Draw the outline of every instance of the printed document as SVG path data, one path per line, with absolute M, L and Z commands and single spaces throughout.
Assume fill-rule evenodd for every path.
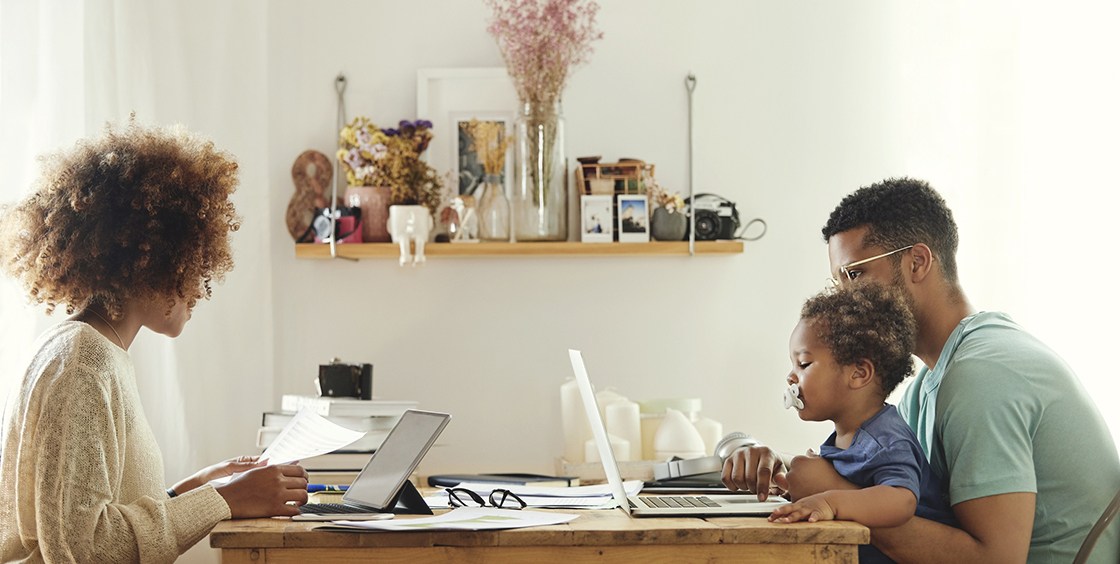
M 314 412 L 312 408 L 304 407 L 291 419 L 260 457 L 261 460 L 267 460 L 267 465 L 284 464 L 328 453 L 342 448 L 365 436 L 364 432 L 351 430 L 330 421 Z M 212 481 L 215 484 L 224 484 L 231 480 L 232 476 Z

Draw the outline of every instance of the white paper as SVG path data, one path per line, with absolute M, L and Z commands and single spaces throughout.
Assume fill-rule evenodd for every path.
M 260 457 L 268 466 L 287 463 L 328 453 L 344 447 L 363 437 L 365 432 L 351 430 L 330 421 L 314 412 L 311 407 L 304 407 L 294 416 Z M 231 480 L 232 476 L 212 481 L 215 484 L 224 484 Z
M 316 529 L 377 530 L 399 531 L 422 530 L 483 530 L 520 528 L 553 525 L 565 523 L 577 518 L 575 514 L 487 508 L 458 508 L 438 516 L 418 518 L 396 519 L 388 521 L 332 521 L 332 524 Z

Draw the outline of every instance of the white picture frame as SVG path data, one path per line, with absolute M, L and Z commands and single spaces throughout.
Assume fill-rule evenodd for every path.
M 649 203 L 647 195 L 625 194 L 619 194 L 617 198 L 618 210 L 618 240 L 622 243 L 650 242 L 650 224 Z
M 458 193 L 459 163 L 459 123 L 475 118 L 493 121 L 504 121 L 507 125 L 507 133 L 513 135 L 513 121 L 518 103 L 517 93 L 505 67 L 476 67 L 472 68 L 426 68 L 417 70 L 417 118 L 431 120 L 433 137 L 425 154 L 426 161 L 441 174 L 454 174 L 452 181 L 456 187 L 452 192 Z M 506 157 L 506 185 L 512 184 L 512 145 Z
M 614 225 L 612 196 L 602 195 L 581 195 L 580 200 L 580 225 L 581 241 L 587 243 L 611 243 L 614 239 L 613 229 Z

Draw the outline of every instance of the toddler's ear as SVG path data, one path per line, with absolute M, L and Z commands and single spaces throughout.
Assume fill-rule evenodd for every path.
M 860 359 L 852 366 L 852 370 L 848 382 L 851 389 L 860 389 L 874 383 L 875 377 L 875 368 L 872 362 L 867 359 Z

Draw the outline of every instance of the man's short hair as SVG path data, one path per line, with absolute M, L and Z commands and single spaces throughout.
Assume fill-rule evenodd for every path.
M 925 181 L 904 177 L 887 179 L 869 186 L 862 187 L 844 198 L 834 210 L 821 231 L 826 242 L 835 234 L 866 225 L 869 230 L 863 244 L 868 246 L 877 245 L 888 251 L 918 243 L 928 244 L 941 264 L 941 269 L 947 281 L 957 283 L 957 271 L 955 257 L 958 245 L 958 230 L 951 211 L 941 196 Z

